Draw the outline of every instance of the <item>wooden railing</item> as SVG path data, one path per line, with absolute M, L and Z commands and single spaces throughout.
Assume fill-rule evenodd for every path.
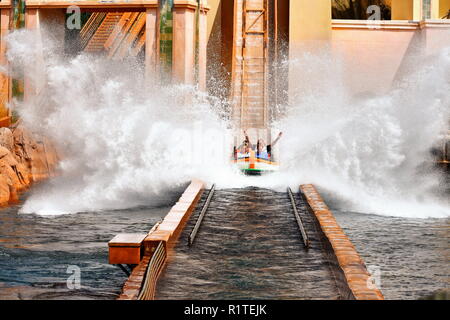
M 126 12 L 122 13 L 93 13 L 81 31 L 80 36 L 81 47 L 86 51 L 93 52 L 106 52 L 109 58 L 122 59 L 128 55 L 137 56 L 145 44 L 145 30 L 146 16 L 145 12 Z
M 133 16 L 130 20 L 120 36 L 117 40 L 115 47 L 110 49 L 109 56 L 121 59 L 123 58 L 132 52 L 134 47 L 133 45 L 143 29 L 145 29 L 146 17 L 146 13 L 142 12 Z M 144 39 L 145 42 L 145 36 Z
M 154 300 L 156 289 L 156 285 L 159 277 L 164 267 L 166 261 L 167 255 L 165 244 L 162 240 L 154 251 L 151 259 L 148 265 L 142 287 L 138 297 L 139 300 Z
M 145 44 L 146 38 L 146 34 L 145 27 L 144 29 L 138 37 L 138 39 L 135 44 L 135 45 L 131 50 L 130 55 L 135 56 L 137 56 L 144 46 Z
M 99 25 L 95 29 L 95 31 L 84 49 L 85 51 L 92 52 L 101 52 L 105 50 L 104 46 L 111 34 L 114 30 L 119 22 L 123 17 L 125 13 L 119 12 L 110 12 L 106 14 L 106 15 Z
M 93 12 L 86 23 L 83 27 L 80 32 L 80 45 L 83 50 L 87 45 L 103 21 L 107 14 L 106 12 Z

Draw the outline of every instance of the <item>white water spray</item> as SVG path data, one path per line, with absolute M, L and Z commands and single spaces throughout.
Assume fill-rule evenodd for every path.
M 285 181 L 295 185 L 296 180 L 314 183 L 341 201 L 336 204 L 340 209 L 379 214 L 410 217 L 448 217 L 450 213 L 448 194 L 442 197 L 442 174 L 432 169 L 430 150 L 442 133 L 447 130 L 450 117 L 450 47 L 429 59 L 421 58 L 415 72 L 410 72 L 389 92 L 382 94 L 373 94 L 352 98 L 342 83 L 345 70 L 340 69 L 339 61 L 319 56 L 305 56 L 298 65 L 299 70 L 314 70 L 307 73 L 309 84 L 298 93 L 298 100 L 280 125 L 286 131 L 282 156 L 286 175 Z
M 18 110 L 27 126 L 52 138 L 63 152 L 64 158 L 61 164 L 62 175 L 31 194 L 20 211 L 25 213 L 54 214 L 124 208 L 155 203 L 163 194 L 195 177 L 217 183 L 219 187 L 241 187 L 253 185 L 272 188 L 282 191 L 288 185 L 294 188 L 303 183 L 315 183 L 322 189 L 332 192 L 340 201 L 337 206 L 346 210 L 357 210 L 370 213 L 411 217 L 450 217 L 449 204 L 432 196 L 434 188 L 438 187 L 440 177 L 434 172 L 419 172 L 418 168 L 429 158 L 428 153 L 440 132 L 446 127 L 449 116 L 450 68 L 450 50 L 443 50 L 432 64 L 426 62 L 421 70 L 408 76 L 399 87 L 383 95 L 353 99 L 340 80 L 343 74 L 336 61 L 326 63 L 326 57 L 307 55 L 298 66 L 298 73 L 307 78 L 310 85 L 299 90 L 287 115 L 275 125 L 285 131 L 281 142 L 281 169 L 279 173 L 264 177 L 245 177 L 233 170 L 228 163 L 230 154 L 231 138 L 226 129 L 226 123 L 217 116 L 216 108 L 196 93 L 193 88 L 181 86 L 159 86 L 146 84 L 135 64 L 112 64 L 108 61 L 83 54 L 65 61 L 48 50 L 46 58 L 45 74 L 48 84 L 49 99 L 43 107 L 33 102 L 19 104 Z M 9 59 L 24 64 L 24 46 L 32 48 L 33 42 L 26 32 L 15 32 L 9 38 Z
M 21 209 L 21 213 L 56 214 L 124 208 L 159 203 L 158 199 L 172 189 L 184 184 L 194 177 L 206 180 L 213 177 L 218 167 L 231 171 L 224 153 L 228 138 L 225 124 L 215 114 L 211 105 L 191 87 L 181 86 L 170 86 L 162 87 L 145 83 L 141 68 L 133 63 L 113 64 L 103 58 L 83 54 L 64 61 L 61 57 L 45 51 L 46 66 L 44 75 L 48 84 L 46 90 L 48 97 L 42 105 L 38 103 L 39 99 L 19 104 L 17 109 L 26 127 L 51 137 L 63 154 L 63 160 L 60 164 L 62 175 L 34 191 Z M 19 62 L 26 66 L 25 56 L 31 51 L 20 49 L 28 43 L 30 50 L 35 46 L 28 32 L 18 32 L 11 35 L 9 42 L 10 47 L 9 58 L 12 63 Z

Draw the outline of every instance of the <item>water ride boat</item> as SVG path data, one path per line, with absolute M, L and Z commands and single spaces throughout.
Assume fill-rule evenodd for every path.
M 279 163 L 274 158 L 274 148 L 278 141 L 282 137 L 282 132 L 279 132 L 275 140 L 272 141 L 271 129 L 262 128 L 249 128 L 235 134 L 235 139 L 231 161 L 240 171 L 247 175 L 260 175 L 277 171 L 279 170 Z M 254 145 L 251 141 L 256 142 Z M 266 143 L 267 140 L 270 143 Z
M 247 175 L 260 175 L 275 172 L 279 170 L 279 164 L 272 159 L 271 155 L 266 152 L 258 153 L 253 150 L 249 150 L 249 152 L 244 154 L 236 151 L 238 150 L 235 147 L 234 153 L 234 157 L 232 161 L 238 168 L 242 172 Z

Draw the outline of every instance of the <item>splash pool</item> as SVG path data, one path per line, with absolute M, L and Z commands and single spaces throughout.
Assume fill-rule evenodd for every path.
M 162 217 L 168 212 L 169 206 L 153 207 L 141 207 L 133 209 L 61 215 L 48 217 L 18 213 L 20 206 L 0 210 L 0 299 L 116 299 L 127 276 L 115 266 L 108 265 L 106 244 L 115 234 L 123 232 L 146 232 Z M 336 218 L 350 238 L 369 267 L 378 267 L 381 272 L 381 289 L 387 299 L 417 299 L 426 297 L 440 290 L 447 289 L 450 270 L 446 259 L 449 255 L 449 219 L 418 219 L 387 217 L 334 210 Z M 81 289 L 67 289 L 68 266 L 79 266 L 81 273 Z M 176 200 L 178 193 L 165 201 L 170 205 Z

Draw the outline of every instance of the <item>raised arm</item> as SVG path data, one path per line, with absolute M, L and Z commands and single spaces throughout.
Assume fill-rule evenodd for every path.
M 245 139 L 248 143 L 250 147 L 252 145 L 250 141 L 247 133 L 245 129 L 244 132 Z
M 272 148 L 277 142 L 278 142 L 282 135 L 282 132 L 280 132 L 276 139 L 271 143 Z

